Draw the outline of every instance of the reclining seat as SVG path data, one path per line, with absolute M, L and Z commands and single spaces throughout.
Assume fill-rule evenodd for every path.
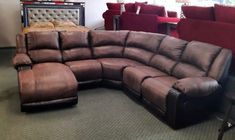
M 58 36 L 58 32 L 33 32 L 26 35 L 17 35 L 17 51 L 16 55 L 13 60 L 14 65 L 18 72 L 19 91 L 20 95 L 21 103 L 21 111 L 29 111 L 32 107 L 36 108 L 40 106 L 40 108 L 45 107 L 49 105 L 76 104 L 77 102 L 77 82 L 73 74 L 70 69 L 66 65 L 62 64 L 62 57 L 59 46 Z
M 141 66 L 129 67 L 125 68 L 123 74 L 123 83 L 126 89 L 130 90 L 138 96 L 140 96 L 141 90 L 141 84 L 143 80 L 150 77 L 154 77 L 168 75 L 162 71 L 152 67 L 148 66 L 149 63 L 151 59 L 157 51 L 165 35 L 149 33 L 131 31 L 129 34 L 124 52 L 124 57 L 143 63 L 146 66 Z
M 147 78 L 142 84 L 142 91 L 143 97 L 147 102 L 151 104 L 159 110 L 165 116 L 167 121 L 169 125 L 175 128 L 183 126 L 186 123 L 191 123 L 195 121 L 206 116 L 210 112 L 216 109 L 217 101 L 221 91 L 221 86 L 227 76 L 229 67 L 230 66 L 232 53 L 228 49 L 223 49 L 217 46 L 199 42 L 193 41 L 186 45 L 185 49 L 179 48 L 182 53 L 175 53 L 170 57 L 169 53 L 165 52 L 164 54 L 172 59 L 174 56 L 179 56 L 181 57 L 173 60 L 177 60 L 177 64 L 172 64 L 173 68 L 170 69 L 169 74 L 172 76 L 165 77 Z M 156 65 L 158 69 L 164 68 L 164 69 L 171 65 L 171 63 L 166 61 L 164 62 L 164 66 L 159 62 L 160 58 L 153 58 L 152 61 L 156 61 Z M 161 54 L 161 48 L 160 51 Z
M 174 67 L 177 63 L 188 42 L 183 40 L 168 36 L 162 40 L 162 41 L 158 50 L 157 54 L 154 55 L 150 61 L 149 65 L 157 69 L 162 71 L 167 74 L 162 76 L 157 76 L 150 78 L 144 80 L 142 84 L 142 93 L 144 100 L 151 103 L 152 104 L 156 107 L 158 107 L 159 112 L 165 112 L 166 110 L 166 105 L 165 107 L 166 101 L 166 97 L 173 84 L 177 81 L 177 77 L 171 76 L 171 72 Z
M 101 81 L 102 75 L 102 68 L 100 63 L 96 60 L 92 59 L 92 54 L 91 49 L 89 44 L 88 33 L 86 32 L 61 32 L 60 34 L 61 42 L 61 46 L 63 54 L 63 59 L 66 65 L 68 65 L 73 72 L 79 84 L 89 83 L 93 82 L 97 82 Z
M 93 53 L 94 58 L 95 58 L 101 63 L 102 67 L 102 77 L 104 81 L 119 82 L 119 84 L 122 80 L 122 77 L 123 69 L 128 66 L 132 66 L 143 65 L 141 63 L 131 59 L 123 58 L 123 53 L 127 36 L 128 36 L 128 31 L 91 31 L 90 33 L 91 37 L 91 41 Z

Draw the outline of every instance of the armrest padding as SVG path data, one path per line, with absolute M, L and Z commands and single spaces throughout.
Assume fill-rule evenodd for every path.
M 14 68 L 18 68 L 20 66 L 31 66 L 32 63 L 31 60 L 28 55 L 23 53 L 19 53 L 18 55 L 17 53 L 13 59 L 13 65 L 16 67 Z
M 217 81 L 209 77 L 189 77 L 191 78 L 186 78 L 178 80 L 173 86 L 173 87 L 182 93 L 187 95 L 191 97 L 200 97 L 207 96 L 217 91 L 220 87 L 220 86 Z

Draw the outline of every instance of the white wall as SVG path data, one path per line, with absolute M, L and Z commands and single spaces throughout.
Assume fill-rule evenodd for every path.
M 0 0 L 0 47 L 8 47 L 15 46 L 15 35 L 19 32 L 20 32 L 21 27 L 20 16 L 20 0 Z

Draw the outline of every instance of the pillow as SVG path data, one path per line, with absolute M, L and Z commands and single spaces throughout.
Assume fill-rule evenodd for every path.
M 146 2 L 135 2 L 135 11 L 137 11 L 138 6 L 142 7 L 144 5 L 148 3 Z
M 214 8 L 212 7 L 207 7 L 191 6 L 182 6 L 182 10 L 185 17 L 188 18 L 193 19 L 208 20 L 214 20 Z
M 34 23 L 30 23 L 30 27 L 35 28 L 54 28 L 54 27 L 53 23 L 49 22 L 32 22 Z
M 141 12 L 139 13 L 148 14 L 155 14 L 161 16 L 165 16 L 166 15 L 164 6 L 150 5 L 143 5 L 141 8 Z
M 121 4 L 119 3 L 106 3 L 106 4 L 108 8 L 108 10 L 120 10 Z
M 125 3 L 125 8 L 126 12 L 135 12 L 135 4 L 133 3 Z
M 70 21 L 53 21 L 54 26 L 57 27 L 76 27 L 76 24 Z
M 222 22 L 231 23 L 235 24 L 235 7 L 227 6 L 226 6 L 215 4 L 214 9 L 215 7 L 215 20 L 218 21 Z
M 136 12 L 137 15 L 139 15 L 141 8 L 141 6 L 138 6 Z

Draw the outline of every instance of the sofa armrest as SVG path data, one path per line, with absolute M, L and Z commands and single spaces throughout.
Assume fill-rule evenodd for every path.
M 193 97 L 202 97 L 207 96 L 215 92 L 219 89 L 220 89 L 220 86 L 217 81 L 209 77 L 191 77 L 187 78 L 181 79 L 174 83 L 173 88 L 188 96 Z
M 30 66 L 31 68 L 32 62 L 28 55 L 23 53 L 19 53 L 15 55 L 13 59 L 13 64 L 15 68 L 15 69 L 19 70 L 19 67 L 28 66 Z
M 181 20 L 179 18 L 175 17 L 159 17 L 161 16 L 158 17 L 159 23 L 165 23 L 172 22 L 177 23 Z

